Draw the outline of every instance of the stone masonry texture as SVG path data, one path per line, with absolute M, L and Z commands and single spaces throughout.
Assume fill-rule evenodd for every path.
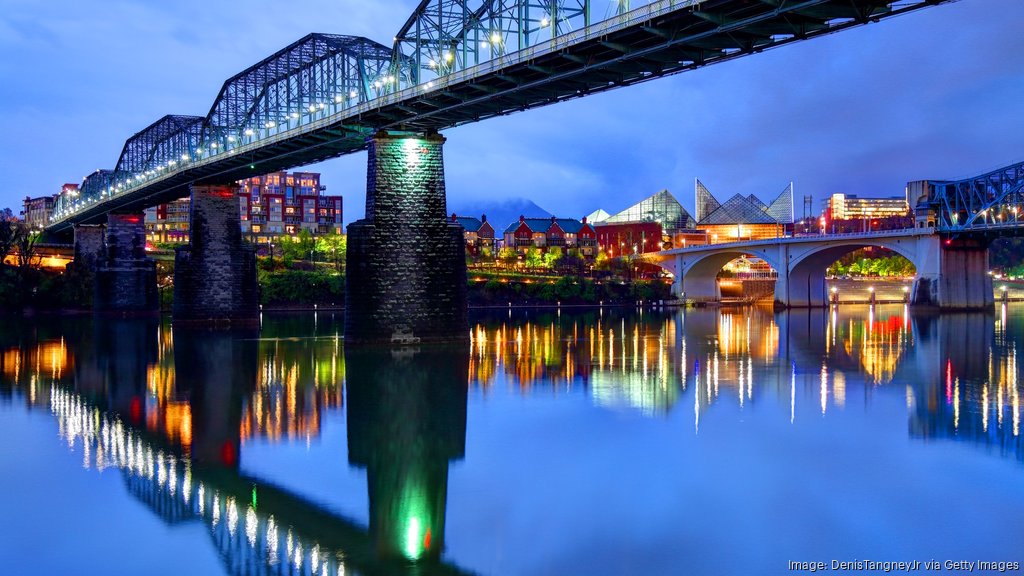
M 446 220 L 446 200 L 442 149 L 445 139 L 437 134 L 418 137 L 378 133 L 369 142 L 366 206 L 366 217 L 348 226 L 348 236 L 345 333 L 347 343 L 394 343 L 456 341 L 468 339 L 465 254 L 462 228 Z
M 193 185 L 191 198 L 190 246 L 177 248 L 175 263 L 174 300 L 173 316 L 175 322 L 200 322 L 249 323 L 258 321 L 259 307 L 256 260 L 255 250 L 242 240 L 239 222 L 238 201 L 230 185 Z
M 144 215 L 140 213 L 112 213 L 108 215 L 103 247 L 96 261 L 95 285 L 95 309 L 101 312 L 157 312 L 159 305 L 156 280 L 156 266 L 154 261 L 146 256 Z

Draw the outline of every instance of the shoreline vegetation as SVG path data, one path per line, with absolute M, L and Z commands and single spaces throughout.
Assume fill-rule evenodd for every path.
M 489 254 L 467 257 L 467 302 L 471 309 L 587 307 L 680 304 L 671 296 L 671 282 L 659 268 L 604 258 L 590 265 L 573 252 L 550 252 L 542 257 L 535 250 L 518 261 L 503 250 L 496 258 Z M 262 246 L 257 269 L 261 308 L 266 311 L 343 310 L 346 276 L 344 267 L 346 247 L 345 236 L 315 239 L 304 235 L 295 240 L 282 242 L 271 254 Z M 4 260 L 0 260 L 0 312 L 83 314 L 92 310 L 93 275 L 70 264 L 64 272 L 40 267 L 28 233 L 17 237 L 22 243 L 8 242 Z M 829 270 L 833 283 L 857 284 L 873 280 L 883 283 L 913 276 L 903 259 L 882 251 L 856 251 L 837 261 Z M 173 303 L 174 245 L 160 245 L 151 255 L 157 262 L 157 279 L 161 311 L 170 311 Z M 1023 247 L 1015 238 L 1005 246 L 994 246 L 992 259 L 1002 270 L 1024 273 L 1024 266 L 1003 252 Z M 841 300 L 851 304 L 869 298 L 840 287 Z M 1020 300 L 1022 290 L 1011 287 L 1011 300 Z M 1004 282 L 1018 279 L 1009 274 L 995 278 Z M 900 294 L 885 301 L 901 299 Z

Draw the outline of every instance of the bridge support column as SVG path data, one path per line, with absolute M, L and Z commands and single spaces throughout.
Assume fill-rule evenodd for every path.
M 925 266 L 920 267 L 912 289 L 911 303 L 917 305 L 929 305 L 952 310 L 988 309 L 994 305 L 994 299 L 992 278 L 989 274 L 988 245 L 984 239 L 971 237 L 942 240 L 939 236 L 930 237 L 932 258 L 926 260 Z
M 439 135 L 416 136 L 380 133 L 370 138 L 365 218 L 349 225 L 348 234 L 345 335 L 347 343 L 378 343 L 424 341 L 454 341 L 468 339 L 465 250 L 462 228 L 447 221 L 442 147 L 445 139 Z
M 105 225 L 75 225 L 74 230 L 74 251 L 73 260 L 66 268 L 70 284 L 81 287 L 81 292 L 76 299 L 82 306 L 95 305 L 95 280 L 98 264 L 104 253 Z
M 239 205 L 234 186 L 227 185 L 193 185 L 191 196 L 190 245 L 177 249 L 175 262 L 174 305 L 173 313 L 175 322 L 222 322 L 240 324 L 258 323 L 259 305 L 255 249 L 243 243 L 239 222 Z
M 156 263 L 145 254 L 145 229 L 143 213 L 112 213 L 108 215 L 103 252 L 97 263 L 95 279 L 95 307 L 97 311 L 110 312 L 156 312 L 159 306 L 156 282 Z

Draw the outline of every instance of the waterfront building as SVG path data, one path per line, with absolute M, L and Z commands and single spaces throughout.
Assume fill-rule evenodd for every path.
M 258 245 L 268 245 L 285 236 L 296 237 L 303 229 L 313 235 L 343 234 L 343 197 L 323 195 L 327 187 L 320 185 L 320 174 L 309 172 L 277 172 L 238 181 L 238 190 L 240 227 L 244 238 Z M 189 242 L 189 220 L 190 202 L 188 198 L 146 209 L 147 238 L 150 242 L 177 243 Z
M 909 215 L 909 206 L 905 197 L 870 198 L 861 198 L 855 195 L 849 195 L 842 193 L 836 193 L 831 195 L 827 202 L 826 215 L 827 220 L 849 220 L 883 218 L 892 216 L 903 217 Z
M 598 245 L 610 255 L 621 254 L 623 250 L 632 251 L 635 243 L 637 252 L 657 251 L 665 248 L 690 246 L 704 244 L 706 241 L 704 232 L 696 229 L 696 221 L 668 190 L 662 190 L 613 215 L 609 215 L 603 210 L 596 210 L 588 219 L 595 216 L 601 219 L 594 224 L 599 236 Z
M 662 225 L 654 221 L 642 221 L 618 223 L 610 223 L 606 221 L 594 226 L 597 236 L 598 248 L 610 256 L 614 256 L 661 251 L 665 245 Z
M 467 253 L 476 256 L 485 248 L 490 250 L 493 256 L 495 253 L 495 232 L 493 227 L 487 220 L 486 214 L 481 215 L 479 219 L 472 217 L 457 216 L 454 212 L 451 216 L 451 220 L 459 224 L 463 227 Z
M 705 231 L 709 243 L 720 243 L 782 237 L 794 222 L 793 209 L 793 187 L 791 182 L 771 203 L 765 203 L 752 194 L 747 196 L 736 194 L 722 203 L 697 179 L 695 185 L 697 229 Z
M 546 218 L 527 218 L 520 216 L 519 220 L 509 225 L 504 231 L 504 246 L 512 248 L 521 253 L 525 253 L 531 247 L 536 247 L 545 253 L 549 247 L 557 246 L 566 249 L 578 249 L 581 256 L 587 258 L 596 257 L 597 249 L 596 233 L 594 227 L 586 221 L 585 217 L 581 220 L 554 217 Z
M 48 225 L 50 216 L 59 195 L 55 194 L 32 198 L 26 196 L 23 202 L 22 219 L 30 229 L 41 229 Z

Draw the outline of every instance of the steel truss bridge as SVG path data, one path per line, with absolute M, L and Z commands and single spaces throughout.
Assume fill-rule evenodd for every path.
M 1024 161 L 976 177 L 955 181 L 927 181 L 930 207 L 938 216 L 937 225 L 940 231 L 953 234 L 969 232 L 985 232 L 995 234 L 1018 233 L 1019 219 L 1024 219 Z
M 328 159 L 364 149 L 367 136 L 380 129 L 426 133 L 624 86 L 736 58 L 953 0 L 612 0 L 423 0 L 395 37 L 391 48 L 365 38 L 312 33 L 227 80 L 206 116 L 167 115 L 127 140 L 113 170 L 98 170 L 84 179 L 79 196 L 59 200 L 47 230 L 60 233 L 79 223 L 100 223 L 110 211 L 134 211 L 187 196 L 190 183 L 223 183 Z

